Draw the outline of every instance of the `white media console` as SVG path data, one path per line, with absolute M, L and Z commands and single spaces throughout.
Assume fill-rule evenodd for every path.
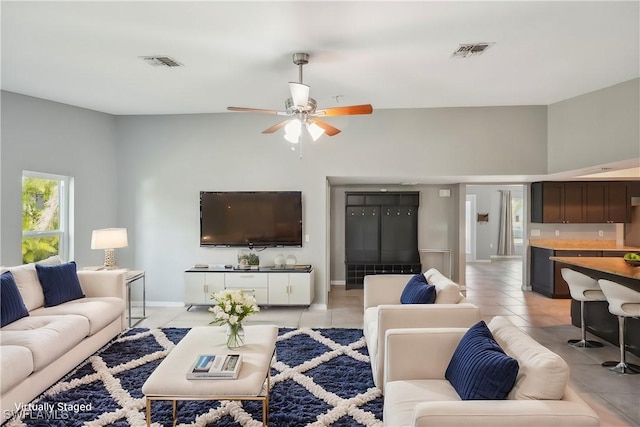
M 298 305 L 309 306 L 313 300 L 314 292 L 314 273 L 311 266 L 297 267 L 289 269 L 260 268 L 255 269 L 205 268 L 192 268 L 185 271 L 185 305 L 191 306 L 198 305 L 212 305 L 211 294 L 226 289 L 237 289 L 253 294 L 259 306 L 270 305 Z

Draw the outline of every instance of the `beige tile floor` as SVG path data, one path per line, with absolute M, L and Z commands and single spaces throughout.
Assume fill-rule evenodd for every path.
M 467 267 L 467 299 L 481 308 L 483 319 L 488 322 L 495 315 L 505 316 L 528 333 L 539 342 L 563 357 L 571 367 L 571 384 L 600 416 L 602 427 L 632 426 L 640 427 L 640 375 L 619 375 L 599 366 L 602 361 L 619 359 L 619 348 L 609 344 L 599 349 L 575 349 L 566 344 L 567 339 L 579 337 L 579 329 L 571 325 L 569 312 L 570 300 L 550 299 L 535 293 L 521 290 L 521 264 L 519 260 L 502 260 L 489 263 L 469 263 Z M 306 308 L 265 308 L 247 320 L 247 324 L 274 323 L 283 327 L 329 327 L 362 328 L 363 290 L 347 290 L 339 286 L 333 286 L 329 295 L 328 310 L 310 310 Z M 209 324 L 211 316 L 205 307 L 193 307 L 188 311 L 182 307 L 148 307 L 147 312 L 148 317 L 138 327 L 190 327 Z M 629 355 L 629 362 L 640 363 L 640 358 Z

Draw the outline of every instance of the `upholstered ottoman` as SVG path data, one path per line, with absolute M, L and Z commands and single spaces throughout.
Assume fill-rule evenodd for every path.
M 178 413 L 177 400 L 260 400 L 263 404 L 263 425 L 267 426 L 270 382 L 270 364 L 275 351 L 275 345 L 279 329 L 274 325 L 245 326 L 245 346 L 230 351 L 226 346 L 225 327 L 207 326 L 192 328 L 148 378 L 142 387 L 142 391 L 146 398 L 146 414 L 147 426 L 151 425 L 151 400 L 168 400 L 173 402 L 173 420 L 175 425 Z M 186 374 L 198 356 L 204 354 L 225 354 L 228 353 L 241 353 L 243 360 L 237 379 L 221 380 L 222 379 L 190 380 L 186 379 Z

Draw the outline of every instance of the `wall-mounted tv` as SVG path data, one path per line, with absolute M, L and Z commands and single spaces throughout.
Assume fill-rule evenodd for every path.
M 220 192 L 200 191 L 200 246 L 237 247 L 257 247 L 302 246 L 302 194 L 298 191 L 229 192 Z

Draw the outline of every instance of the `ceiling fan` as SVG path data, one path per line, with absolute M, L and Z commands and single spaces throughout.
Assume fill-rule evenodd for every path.
M 316 99 L 309 97 L 309 86 L 303 83 L 303 66 L 309 62 L 309 53 L 294 53 L 292 57 L 293 63 L 299 67 L 299 82 L 290 82 L 289 87 L 291 95 L 285 102 L 285 111 L 240 107 L 227 107 L 229 111 L 250 112 L 286 116 L 291 117 L 266 129 L 261 133 L 266 134 L 274 133 L 284 127 L 285 131 L 285 139 L 290 142 L 297 143 L 304 126 L 315 142 L 322 134 L 333 136 L 341 132 L 339 129 L 317 118 L 320 117 L 339 116 L 348 115 L 371 114 L 374 108 L 369 104 L 337 107 L 322 109 L 317 109 Z

